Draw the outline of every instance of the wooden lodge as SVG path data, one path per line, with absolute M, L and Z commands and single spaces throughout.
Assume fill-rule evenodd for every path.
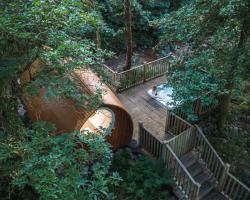
M 47 121 L 55 124 L 56 128 L 55 134 L 69 133 L 78 130 L 86 130 L 96 132 L 100 127 L 105 128 L 112 128 L 112 134 L 107 139 L 114 149 L 127 145 L 131 141 L 133 132 L 133 123 L 130 115 L 121 102 L 116 96 L 106 85 L 102 83 L 97 75 L 90 71 L 82 70 L 74 71 L 74 78 L 81 83 L 82 91 L 90 95 L 94 94 L 96 90 L 96 87 L 101 89 L 105 92 L 102 98 L 102 105 L 101 105 L 94 109 L 88 110 L 82 107 L 76 106 L 74 101 L 64 98 L 56 99 L 45 101 L 44 96 L 47 89 L 45 88 L 40 89 L 39 95 L 30 97 L 22 97 L 29 116 L 33 121 L 40 120 Z M 36 60 L 32 65 L 30 70 L 23 73 L 21 77 L 21 83 L 24 84 L 30 81 L 31 77 L 35 75 L 41 64 Z

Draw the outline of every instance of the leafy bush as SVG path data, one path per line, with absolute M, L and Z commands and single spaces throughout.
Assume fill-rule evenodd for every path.
M 109 191 L 109 185 L 116 185 L 120 179 L 117 173 L 110 173 L 110 169 L 112 153 L 109 144 L 105 142 L 105 138 L 101 135 L 91 133 L 81 134 L 77 132 L 70 134 L 66 134 L 55 136 L 49 134 L 53 129 L 44 122 L 36 122 L 31 129 L 19 129 L 19 137 L 4 132 L 0 132 L 0 181 L 1 185 L 0 190 L 1 194 L 0 199 L 66 199 L 112 199 L 114 194 Z
M 113 161 L 113 166 L 114 170 L 117 170 L 123 179 L 123 181 L 118 189 L 116 187 L 116 194 L 118 199 L 128 200 L 133 199 L 133 200 L 138 199 L 148 200 L 157 199 L 167 199 L 169 196 L 169 192 L 168 190 L 173 182 L 171 177 L 171 173 L 166 169 L 164 164 L 162 160 L 153 160 L 148 157 L 144 155 L 140 155 L 138 158 L 134 159 L 133 155 L 129 149 L 119 150 L 114 156 Z

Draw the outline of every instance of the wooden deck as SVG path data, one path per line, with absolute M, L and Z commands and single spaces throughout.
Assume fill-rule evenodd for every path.
M 162 140 L 170 138 L 172 136 L 164 134 L 165 130 L 166 114 L 166 109 L 161 105 L 154 99 L 147 94 L 147 91 L 154 85 L 158 85 L 166 82 L 166 77 L 165 75 L 149 81 L 148 81 L 143 84 L 133 87 L 117 95 L 123 103 L 132 117 L 134 126 L 133 138 L 137 140 L 138 138 L 138 122 L 142 122 L 145 128 L 151 132 L 155 134 L 156 137 Z
M 146 93 L 154 85 L 158 85 L 163 83 L 167 80 L 165 75 L 160 77 L 136 86 L 122 92 L 118 96 L 132 117 L 134 126 L 133 138 L 138 140 L 140 137 L 139 143 L 142 148 L 149 153 L 157 157 L 163 157 L 165 163 L 168 168 L 173 168 L 173 174 L 176 179 L 177 188 L 181 189 L 181 193 L 190 199 L 217 200 L 236 199 L 238 193 L 240 198 L 245 200 L 249 199 L 250 189 L 241 182 L 229 172 L 229 165 L 224 163 L 207 139 L 199 127 L 191 125 L 183 119 L 170 112 L 167 112 L 166 108 L 164 107 Z M 166 117 L 168 117 L 168 128 L 172 128 L 171 123 L 174 127 L 177 127 L 177 134 L 174 138 L 169 134 L 165 134 L 165 127 Z M 193 158 L 189 156 L 195 148 L 196 151 Z M 138 126 L 139 121 L 143 123 L 143 126 Z M 197 165 L 198 161 L 202 161 L 200 166 Z M 182 129 L 186 124 L 188 128 Z M 169 140 L 166 145 L 164 140 Z M 161 150 L 165 147 L 165 153 Z M 202 108 L 201 104 L 198 105 Z M 204 110 L 208 110 L 206 107 Z

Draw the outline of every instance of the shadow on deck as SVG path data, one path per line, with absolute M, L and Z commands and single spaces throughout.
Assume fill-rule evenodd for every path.
M 166 109 L 162 106 L 155 100 L 147 94 L 147 91 L 152 88 L 153 85 L 158 85 L 166 82 L 166 77 L 165 75 L 146 82 L 137 86 L 131 88 L 117 95 L 127 109 L 131 116 L 132 116 L 133 120 L 134 127 L 133 138 L 137 140 L 138 138 L 138 122 L 142 122 L 145 128 L 155 134 L 156 137 L 162 140 L 171 138 L 171 136 L 165 134 L 166 111 Z

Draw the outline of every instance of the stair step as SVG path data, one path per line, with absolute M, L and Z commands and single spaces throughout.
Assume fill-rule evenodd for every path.
M 207 173 L 202 172 L 200 173 L 195 176 L 194 175 L 194 180 L 200 184 L 202 185 L 204 183 L 209 179 L 209 177 Z
M 193 152 L 189 152 L 191 153 L 188 153 L 180 157 L 180 159 L 184 166 L 187 168 L 194 164 L 198 159 L 197 158 Z
M 206 182 L 201 185 L 199 196 L 199 199 L 201 199 L 207 195 L 212 189 L 213 191 L 214 186 L 208 179 Z
M 203 168 L 202 168 L 201 164 L 200 164 L 197 162 L 196 162 L 188 168 L 187 169 L 192 176 L 193 177 L 194 177 L 201 172 L 202 172 Z

